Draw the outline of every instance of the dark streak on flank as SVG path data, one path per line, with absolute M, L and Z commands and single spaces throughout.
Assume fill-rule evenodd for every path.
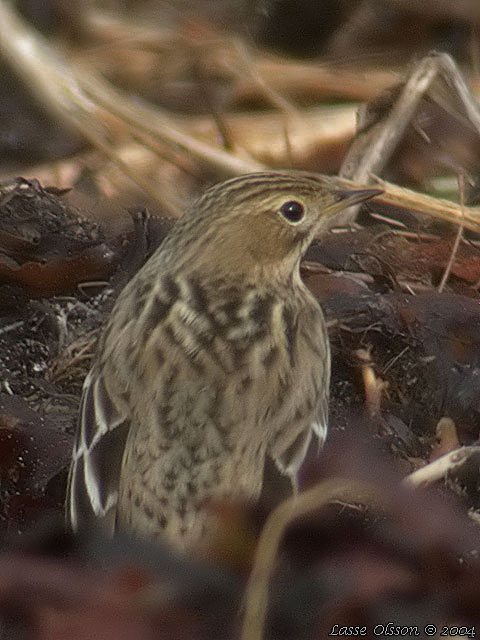
M 252 383 L 252 378 L 249 376 L 244 376 L 240 382 L 239 393 L 244 393 L 251 387 Z
M 294 420 L 299 421 L 305 417 L 305 411 L 302 407 L 298 407 L 295 412 L 294 416 Z
M 238 295 L 229 297 L 228 292 L 225 298 L 226 302 L 223 303 L 219 309 L 221 313 L 222 311 L 227 317 L 227 325 L 234 324 L 238 322 L 238 311 L 240 310 L 242 301 Z
M 177 299 L 179 298 L 180 294 L 180 290 L 178 285 L 175 281 L 172 276 L 165 276 L 162 280 L 162 292 L 166 294 L 166 299 L 171 305 Z
M 204 314 L 208 316 L 208 297 L 205 292 L 205 291 L 197 280 L 193 278 L 188 281 L 189 289 L 191 295 L 191 299 L 189 302 L 194 310 L 199 313 L 203 315 Z
M 274 297 L 269 295 L 264 297 L 257 296 L 253 301 L 249 314 L 251 319 L 262 328 L 268 326 L 269 321 L 271 318 L 274 302 Z
M 185 497 L 181 496 L 178 501 L 178 506 L 176 510 L 180 518 L 184 519 L 187 513 L 187 501 Z
M 290 363 L 291 367 L 294 367 L 295 363 L 295 357 L 297 333 L 297 319 L 293 311 L 287 306 L 285 306 L 282 314 L 283 318 L 285 335 Z
M 165 357 L 163 351 L 158 347 L 154 348 L 154 353 L 158 367 L 161 368 L 165 362 Z
M 159 299 L 157 294 L 152 300 L 148 313 L 145 325 L 145 331 L 150 332 L 154 330 L 165 318 L 168 314 L 170 310 L 172 305 L 169 303 L 165 303 Z

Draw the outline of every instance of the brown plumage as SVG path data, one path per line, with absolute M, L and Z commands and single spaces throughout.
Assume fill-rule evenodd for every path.
M 267 172 L 238 177 L 210 188 L 187 212 L 158 250 L 121 292 L 98 346 L 96 360 L 85 382 L 80 419 L 71 469 L 67 505 L 68 517 L 74 529 L 83 528 L 91 517 L 103 520 L 110 530 L 120 529 L 151 538 L 165 536 L 183 549 L 195 545 L 208 528 L 208 516 L 203 504 L 210 497 L 256 499 L 261 491 L 265 457 L 270 456 L 282 472 L 294 479 L 313 433 L 322 443 L 326 435 L 330 362 L 329 344 L 322 310 L 300 280 L 299 261 L 315 235 L 325 230 L 333 214 L 345 207 L 372 198 L 379 190 L 338 191 L 327 178 L 300 172 Z

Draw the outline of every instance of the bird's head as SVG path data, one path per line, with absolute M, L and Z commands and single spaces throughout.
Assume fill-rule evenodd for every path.
M 381 193 L 379 189 L 340 190 L 330 178 L 302 172 L 265 172 L 244 175 L 213 186 L 195 203 L 182 219 L 172 240 L 175 244 L 175 254 L 183 253 L 183 260 L 200 273 L 206 271 L 234 276 L 292 272 L 298 265 L 303 254 L 315 236 L 326 230 L 338 212 L 348 207 L 365 201 Z

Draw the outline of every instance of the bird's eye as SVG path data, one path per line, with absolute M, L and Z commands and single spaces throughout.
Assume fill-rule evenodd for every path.
M 288 201 L 281 206 L 279 210 L 280 215 L 291 224 L 298 224 L 303 220 L 305 211 L 303 205 L 297 201 Z

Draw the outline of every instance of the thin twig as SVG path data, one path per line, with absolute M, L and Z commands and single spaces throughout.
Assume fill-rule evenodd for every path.
M 463 224 L 460 223 L 457 232 L 450 256 L 450 257 L 438 288 L 440 294 L 443 290 L 451 272 L 462 236 L 463 232 Z M 460 207 L 463 214 L 465 209 L 464 198 L 464 177 L 463 173 L 459 173 L 458 178 L 460 201 Z
M 408 345 L 403 349 L 387 363 L 383 369 L 383 375 L 385 375 L 392 366 L 408 351 L 409 347 Z
M 373 212 L 370 212 L 369 215 L 370 217 L 378 220 L 382 222 L 385 222 L 393 226 L 400 227 L 404 229 L 406 229 L 406 225 L 402 222 L 393 218 L 389 217 L 385 215 Z

